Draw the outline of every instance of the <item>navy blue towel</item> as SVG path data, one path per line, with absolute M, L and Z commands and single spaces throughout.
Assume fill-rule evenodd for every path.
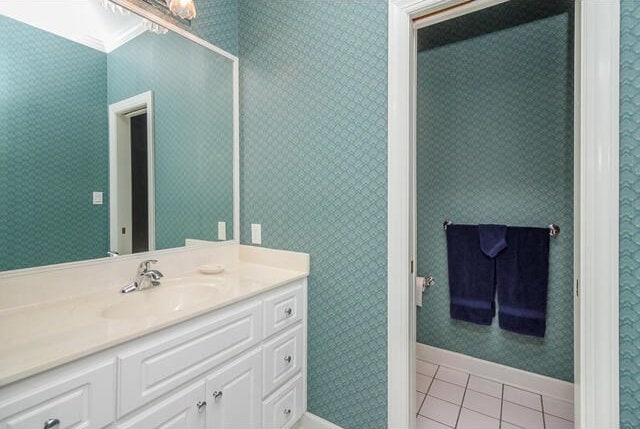
M 481 249 L 485 254 L 491 258 L 496 257 L 503 249 L 507 247 L 506 236 L 506 231 L 507 229 L 506 225 L 478 225 Z
M 546 326 L 546 314 L 549 271 L 549 230 L 545 228 L 515 227 L 507 227 L 507 239 L 508 246 L 496 260 L 496 270 L 499 310 L 499 325 L 503 329 L 522 334 L 540 337 L 544 337 Z
M 449 225 L 446 230 L 447 242 L 450 300 L 450 314 L 452 318 L 484 325 L 490 325 L 495 314 L 495 265 L 494 260 L 483 253 L 481 249 L 478 226 L 472 225 Z

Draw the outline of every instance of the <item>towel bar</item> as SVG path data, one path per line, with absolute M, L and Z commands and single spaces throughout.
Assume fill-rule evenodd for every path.
M 560 227 L 556 224 L 552 224 L 548 225 L 549 232 L 550 237 L 554 237 L 560 234 Z M 443 223 L 443 230 L 445 230 L 446 231 L 448 226 L 453 224 L 453 222 L 452 221 L 447 219 Z

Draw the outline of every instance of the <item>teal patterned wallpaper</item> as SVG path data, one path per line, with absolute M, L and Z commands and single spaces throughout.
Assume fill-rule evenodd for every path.
M 637 287 L 640 283 L 640 230 L 638 222 L 640 213 L 640 132 L 640 1 L 622 0 L 621 5 L 621 18 L 620 117 L 620 290 L 620 416 L 622 429 L 640 428 L 640 291 Z
M 573 381 L 573 151 L 572 44 L 568 13 L 541 19 L 514 27 L 493 31 L 490 20 L 483 20 L 481 13 L 465 21 L 454 20 L 421 30 L 437 47 L 418 54 L 418 275 L 433 275 L 438 283 L 424 293 L 424 306 L 417 310 L 417 336 L 419 342 L 567 381 Z M 496 317 L 492 326 L 481 326 L 450 319 L 445 235 L 441 224 L 446 218 L 461 224 L 493 223 L 528 226 L 545 226 L 552 222 L 560 225 L 563 233 L 551 241 L 549 294 L 546 337 L 542 339 L 514 334 L 500 329 Z M 469 31 L 475 33 L 473 37 L 438 46 L 438 39 Z M 500 13 L 497 5 L 491 13 Z
M 106 70 L 106 54 L 0 15 L 0 146 L 0 271 L 100 257 L 104 256 L 108 246 L 107 205 L 92 206 L 92 191 L 107 191 L 108 160 L 106 103 L 107 99 Z
M 217 221 L 225 221 L 227 225 L 227 237 L 231 238 L 233 230 L 233 107 L 232 62 L 171 32 L 162 36 L 146 33 L 108 54 L 108 90 L 109 104 L 149 90 L 154 92 L 154 132 L 156 179 L 156 233 L 158 249 L 183 246 L 185 238 L 217 240 Z
M 197 16 L 192 22 L 191 32 L 217 46 L 235 55 L 238 55 L 238 0 L 196 0 L 197 12 Z
M 241 241 L 250 244 L 250 223 L 262 223 L 262 246 L 310 253 L 312 262 L 309 280 L 308 396 L 309 411 L 345 428 L 386 428 L 387 326 L 386 273 L 387 101 L 387 0 L 320 0 L 298 1 L 241 0 L 239 14 L 239 48 L 241 63 Z

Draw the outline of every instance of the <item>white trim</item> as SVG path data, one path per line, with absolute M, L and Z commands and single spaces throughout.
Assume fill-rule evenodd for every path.
M 239 243 L 240 239 L 240 151 L 239 147 L 240 141 L 240 105 L 239 82 L 239 62 L 237 59 L 233 61 L 233 144 L 233 216 L 233 240 Z
M 438 365 L 442 365 L 504 384 L 522 388 L 526 390 L 566 401 L 574 402 L 574 387 L 573 383 L 518 369 L 447 350 L 423 344 L 416 343 L 416 357 Z
M 576 411 L 576 428 L 619 427 L 618 261 L 619 111 L 619 0 L 600 2 L 583 0 L 576 3 L 576 40 L 580 49 L 576 54 L 577 86 L 576 96 L 580 107 L 576 115 L 579 130 L 576 134 L 579 175 L 576 239 L 579 250 L 579 272 L 581 298 L 575 300 L 580 334 L 576 339 L 575 397 Z M 410 165 L 411 95 L 412 90 L 410 57 L 412 18 L 457 4 L 459 0 L 391 0 L 389 7 L 388 62 L 389 66 L 388 95 L 388 388 L 388 426 L 396 428 L 414 427 L 415 421 L 408 417 L 413 406 L 407 403 L 407 392 L 413 376 L 405 371 L 413 364 L 407 361 L 415 356 L 415 343 L 411 340 L 408 314 L 414 311 L 414 298 L 407 268 L 411 251 L 409 243 L 410 219 L 408 174 Z
M 414 26 L 416 30 L 422 28 L 471 13 L 509 1 L 510 0 L 475 0 L 460 5 L 460 6 L 420 19 L 414 21 Z
M 388 315 L 387 328 L 388 390 L 387 398 L 388 414 L 388 428 L 415 428 L 415 352 L 409 344 L 412 335 L 411 326 L 414 299 L 413 285 L 410 284 L 410 175 L 410 148 L 409 144 L 411 124 L 410 116 L 411 90 L 410 84 L 411 76 L 411 38 L 413 33 L 410 17 L 399 7 L 390 2 L 388 18 L 389 31 L 388 38 L 388 64 L 393 66 L 388 67 L 388 229 L 387 237 L 388 253 Z
M 141 23 L 117 35 L 111 39 L 104 41 L 104 52 L 109 53 L 139 36 L 147 31 Z
M 576 402 L 580 404 L 580 412 L 576 416 L 577 427 L 594 428 L 619 428 L 619 337 L 618 297 L 619 195 L 619 46 L 620 0 L 604 1 L 581 1 L 577 12 L 580 47 L 581 72 L 579 78 L 581 106 L 579 110 L 581 143 L 580 148 L 580 281 L 581 298 L 579 304 L 581 330 L 578 353 L 580 360 L 577 376 L 580 385 Z
M 156 250 L 156 208 L 155 199 L 156 195 L 155 188 L 155 146 L 154 115 L 155 109 L 153 103 L 154 103 L 153 92 L 149 90 L 149 103 L 147 106 L 147 171 L 148 181 L 147 185 L 148 201 L 148 246 L 150 251 Z
M 581 427 L 582 421 L 582 405 L 584 401 L 581 395 L 582 383 L 580 383 L 582 362 L 581 353 L 581 308 L 579 294 L 577 292 L 580 275 L 581 253 L 580 214 L 581 188 L 580 184 L 581 178 L 580 174 L 581 168 L 581 132 L 580 115 L 581 95 L 580 88 L 581 82 L 580 73 L 574 73 L 574 154 L 573 172 L 574 182 L 574 255 L 573 259 L 574 267 L 574 273 L 573 284 L 576 289 L 573 294 L 573 306 L 574 312 L 573 316 L 574 330 L 574 422 L 576 427 Z M 574 62 L 574 67 L 582 66 L 581 53 L 581 33 L 579 29 L 581 3 L 576 1 L 575 6 Z
M 132 11 L 136 14 L 184 37 L 221 55 L 233 61 L 238 61 L 238 57 L 219 47 L 198 37 L 186 30 L 164 19 L 127 0 L 111 0 L 112 2 Z
M 65 34 L 55 33 L 51 33 L 77 43 L 104 53 L 108 53 L 110 52 L 107 48 L 103 40 L 93 37 L 89 35 L 77 34 L 71 34 L 69 33 Z M 50 31 L 47 29 L 42 29 L 45 31 Z
M 469 0 L 390 0 L 390 3 L 399 8 L 412 19 L 434 12 L 445 9 L 467 2 Z
M 320 417 L 309 412 L 305 412 L 302 417 L 297 421 L 293 427 L 295 429 L 342 429 L 341 427 L 334 424 Z
M 117 169 L 111 167 L 117 164 L 117 151 L 118 143 L 117 120 L 118 116 L 123 116 L 132 111 L 145 108 L 147 115 L 147 168 L 148 218 L 148 241 L 149 251 L 156 250 L 155 209 L 155 171 L 154 140 L 154 120 L 153 91 L 143 93 L 109 105 L 109 224 L 109 231 L 110 251 L 118 249 L 119 226 L 118 221 L 118 180 Z

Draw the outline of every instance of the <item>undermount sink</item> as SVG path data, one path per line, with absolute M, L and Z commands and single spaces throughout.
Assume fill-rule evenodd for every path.
M 162 282 L 160 286 L 128 294 L 118 303 L 105 308 L 100 314 L 104 317 L 110 319 L 129 319 L 149 315 L 162 314 L 179 311 L 194 307 L 201 302 L 218 297 L 221 291 L 220 287 L 213 284 L 195 282 L 180 284 L 166 284 Z

